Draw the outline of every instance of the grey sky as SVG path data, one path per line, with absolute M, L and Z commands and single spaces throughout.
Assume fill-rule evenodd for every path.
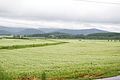
M 38 27 L 42 27 L 67 28 L 79 29 L 88 28 L 95 28 L 107 30 L 120 32 L 120 10 L 120 1 L 118 0 L 81 0 L 83 1 L 79 0 L 0 0 L 0 25 L 18 27 L 33 27 L 37 28 Z M 117 4 L 109 4 L 111 3 L 119 3 Z M 95 2 L 96 1 L 98 2 Z

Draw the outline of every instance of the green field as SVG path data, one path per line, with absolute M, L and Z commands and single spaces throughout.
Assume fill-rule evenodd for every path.
M 50 79 L 72 79 L 86 80 L 90 80 L 94 78 L 98 78 L 112 76 L 120 74 L 116 71 L 120 71 L 120 42 L 118 41 L 114 42 L 109 42 L 106 40 L 84 40 L 80 41 L 78 40 L 74 40 L 66 39 L 60 40 L 54 39 L 56 40 L 48 39 L 33 39 L 29 40 L 11 39 L 2 39 L 4 40 L 0 40 L 0 46 L 5 46 L 20 45 L 37 44 L 50 43 L 54 43 L 62 41 L 64 42 L 68 42 L 69 43 L 62 44 L 52 45 L 40 47 L 32 47 L 17 49 L 10 49 L 12 50 L 6 49 L 0 49 L 0 63 L 1 67 L 4 71 L 6 73 L 14 79 L 21 78 L 25 78 L 23 77 L 30 78 L 34 78 L 34 77 L 39 79 L 43 73 L 45 73 L 47 78 Z M 0 73 L 1 75 L 1 71 Z
M 21 45 L 34 44 L 47 43 L 51 43 L 55 42 L 51 40 L 39 39 L 1 39 L 0 42 L 0 46 L 4 46 L 17 45 Z

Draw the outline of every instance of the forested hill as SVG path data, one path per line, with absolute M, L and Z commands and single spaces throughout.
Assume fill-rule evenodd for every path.
M 65 39 L 120 39 L 120 33 L 95 33 L 86 35 L 80 34 L 82 35 L 74 35 L 63 33 L 58 32 L 55 32 L 51 33 L 47 33 L 39 34 L 27 35 L 24 36 L 28 37 L 39 37 L 52 38 Z
M 95 34 L 90 34 L 86 35 L 86 38 L 91 39 L 120 39 L 120 33 L 93 33 Z

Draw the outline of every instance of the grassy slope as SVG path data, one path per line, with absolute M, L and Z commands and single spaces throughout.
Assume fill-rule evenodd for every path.
M 1 66 L 0 69 L 0 80 L 12 80 L 12 76 L 11 78 L 10 75 L 4 71 L 4 70 Z
M 26 48 L 35 47 L 39 47 L 48 46 L 61 44 L 65 43 L 69 43 L 67 42 L 60 41 L 49 39 L 26 39 L 28 40 L 20 39 L 3 39 L 5 40 L 1 40 L 0 43 L 3 43 L 1 44 L 0 45 L 0 49 L 15 49 Z M 9 43 L 9 44 L 8 45 L 8 43 Z
M 5 46 L 18 45 L 23 45 L 34 44 L 47 43 L 54 43 L 54 41 L 53 41 L 49 39 L 50 40 L 42 39 L 1 39 L 0 42 L 0 46 Z
M 115 75 L 119 73 L 113 72 L 120 70 L 120 46 L 120 42 L 112 42 L 93 40 L 95 41 L 86 40 L 82 41 L 74 40 L 62 40 L 65 41 L 69 41 L 70 43 L 60 45 L 48 46 L 44 47 L 28 48 L 12 50 L 0 50 L 0 63 L 6 72 L 10 73 L 13 77 L 24 76 L 29 76 L 33 77 L 34 76 L 39 78 L 40 77 L 42 72 L 45 71 L 47 75 L 47 77 L 54 78 L 72 77 L 82 75 L 101 74 L 108 74 L 106 75 L 102 75 L 106 77 L 106 76 Z M 90 63 L 92 60 L 93 64 L 91 65 Z M 83 80 L 82 78 L 81 80 Z

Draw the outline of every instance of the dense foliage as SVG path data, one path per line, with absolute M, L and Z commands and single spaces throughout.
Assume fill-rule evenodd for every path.
M 82 35 L 74 35 L 63 33 L 55 32 L 53 33 L 49 33 L 37 34 L 29 35 L 25 35 L 25 37 L 38 37 L 51 38 L 65 39 L 120 39 L 120 33 L 97 33 L 85 35 L 80 34 Z

